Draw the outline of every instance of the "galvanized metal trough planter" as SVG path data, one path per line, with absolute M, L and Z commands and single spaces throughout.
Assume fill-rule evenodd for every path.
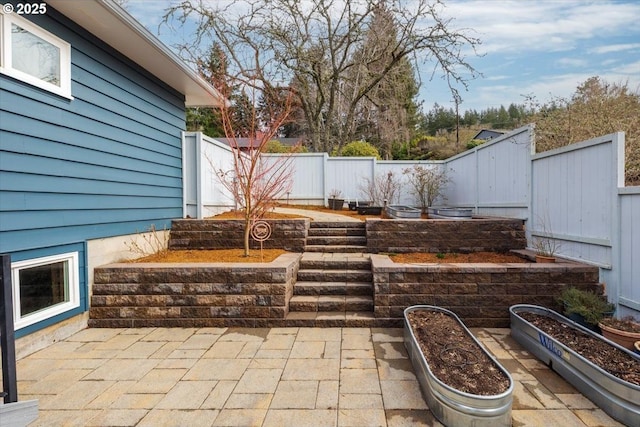
M 638 425 L 640 418 L 640 386 L 625 381 L 609 373 L 547 334 L 520 316 L 521 313 L 527 312 L 549 317 L 609 344 L 628 354 L 640 362 L 640 356 L 567 318 L 550 309 L 533 305 L 520 304 L 510 307 L 511 334 L 516 341 L 559 374 L 613 418 L 627 425 Z
M 472 209 L 466 208 L 429 208 L 429 218 L 441 219 L 445 219 L 464 220 L 472 219 Z
M 391 205 L 387 206 L 386 210 L 389 216 L 396 219 L 421 219 L 421 210 L 409 206 L 397 205 Z
M 434 416 L 446 426 L 452 427 L 467 426 L 481 427 L 512 426 L 511 412 L 514 386 L 512 377 L 469 331 L 455 313 L 439 307 L 426 305 L 414 305 L 404 310 L 404 342 L 422 391 L 423 396 Z M 496 366 L 509 378 L 509 388 L 501 394 L 486 396 L 467 393 L 456 389 L 446 384 L 435 376 L 431 370 L 420 348 L 408 319 L 408 314 L 422 310 L 434 311 L 443 313 L 453 318 L 473 340 L 484 353 L 495 362 Z

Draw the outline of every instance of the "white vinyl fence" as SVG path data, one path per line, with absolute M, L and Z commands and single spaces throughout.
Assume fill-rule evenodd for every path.
M 409 190 L 403 170 L 417 164 L 446 171 L 449 181 L 437 205 L 473 208 L 476 214 L 521 218 L 525 220 L 529 242 L 542 237 L 552 238 L 559 244 L 558 255 L 598 266 L 610 300 L 618 305 L 618 315 L 640 315 L 640 187 L 624 187 L 624 133 L 616 133 L 535 155 L 533 125 L 528 125 L 444 161 L 378 161 L 374 158 L 352 158 L 330 157 L 325 153 L 296 154 L 291 158 L 294 178 L 291 192 L 281 201 L 293 204 L 325 205 L 329 193 L 335 189 L 347 200 L 365 199 L 362 188 L 368 181 L 391 172 L 403 183 L 400 199 L 391 202 L 410 205 L 417 205 Z M 203 218 L 236 206 L 232 197 L 221 185 L 214 170 L 233 171 L 233 155 L 229 147 L 199 133 L 184 133 L 184 216 Z M 273 158 L 281 155 L 269 154 Z

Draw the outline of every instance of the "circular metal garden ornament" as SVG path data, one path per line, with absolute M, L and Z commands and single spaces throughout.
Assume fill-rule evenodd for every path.
M 271 235 L 271 227 L 268 222 L 261 220 L 255 222 L 252 227 L 251 231 L 251 235 L 253 239 L 259 242 L 262 242 L 268 239 Z
M 260 243 L 261 261 L 263 261 L 263 252 L 262 254 L 263 246 L 263 242 L 268 239 L 271 235 L 272 230 L 270 225 L 267 221 L 260 220 L 253 223 L 251 230 L 251 234 L 252 238 Z

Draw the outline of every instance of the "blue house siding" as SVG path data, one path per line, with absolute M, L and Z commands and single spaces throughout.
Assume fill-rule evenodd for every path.
M 136 233 L 148 229 L 152 223 L 159 228 L 169 225 L 170 219 L 182 216 L 182 168 L 181 135 L 185 122 L 184 97 L 49 7 L 47 15 L 29 17 L 34 23 L 71 44 L 72 101 L 0 74 L 0 251 L 20 257 L 38 248 L 53 248 L 97 238 Z

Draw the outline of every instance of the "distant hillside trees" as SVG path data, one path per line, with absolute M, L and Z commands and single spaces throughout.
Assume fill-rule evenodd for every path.
M 430 0 L 417 0 L 409 2 L 390 2 L 375 0 L 353 0 L 348 2 L 271 0 L 212 2 L 185 0 L 169 8 L 164 21 L 196 22 L 193 44 L 185 47 L 191 58 L 199 56 L 198 51 L 202 41 L 213 37 L 227 57 L 230 73 L 257 87 L 286 84 L 295 95 L 292 118 L 299 120 L 299 129 L 311 150 L 329 152 L 351 141 L 361 139 L 359 132 L 371 129 L 363 124 L 369 114 L 379 117 L 377 135 L 366 136 L 378 139 L 386 156 L 391 150 L 392 138 L 406 138 L 384 125 L 381 121 L 410 125 L 412 110 L 410 103 L 413 85 L 407 78 L 411 73 L 407 65 L 433 68 L 434 72 L 441 74 L 452 88 L 466 85 L 466 76 L 476 77 L 476 70 L 465 60 L 464 53 L 475 48 L 481 42 L 463 30 L 454 30 L 450 20 L 439 16 L 444 4 Z M 391 100 L 387 109 L 380 99 Z
M 609 83 L 596 76 L 589 79 L 579 85 L 570 99 L 556 98 L 551 102 L 541 105 L 534 99 L 529 100 L 537 112 L 530 120 L 536 122 L 536 150 L 544 151 L 588 139 L 619 131 L 625 131 L 625 155 L 626 185 L 640 185 L 640 93 L 638 89 L 633 90 L 629 88 L 627 83 Z

